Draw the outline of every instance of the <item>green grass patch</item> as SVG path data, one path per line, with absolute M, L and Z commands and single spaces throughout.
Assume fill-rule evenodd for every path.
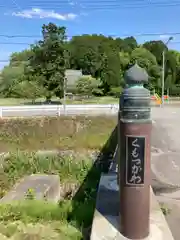
M 0 130 L 0 151 L 7 151 L 14 152 L 2 162 L 4 167 L 0 169 L 0 197 L 4 196 L 11 187 L 17 182 L 25 176 L 38 173 L 51 174 L 58 174 L 62 184 L 71 183 L 81 186 L 81 190 L 72 198 L 66 198 L 57 204 L 40 201 L 29 197 L 24 201 L 20 203 L 4 204 L 0 204 L 0 239 L 2 234 L 12 240 L 41 240 L 61 239 L 65 240 L 76 239 L 86 239 L 90 228 L 94 212 L 97 191 L 101 172 L 99 168 L 94 166 L 92 159 L 87 151 L 100 151 L 109 138 L 117 123 L 117 118 L 105 116 L 91 117 L 77 116 L 79 117 L 63 117 L 4 120 L 1 121 Z M 81 154 L 75 154 L 60 156 L 42 156 L 29 152 L 34 151 L 46 149 L 70 150 L 74 153 L 80 152 Z
M 78 117 L 65 117 L 61 117 L 43 118 L 19 119 L 11 119 L 1 120 L 0 129 L 0 152 L 17 150 L 27 150 L 34 151 L 32 150 L 54 149 L 65 150 L 69 149 L 73 150 L 92 149 L 100 149 L 106 142 L 117 123 L 117 118 L 115 117 L 102 116 L 94 117 L 76 116 Z
M 77 183 L 81 184 L 85 178 L 88 172 L 91 168 L 93 164 L 92 159 L 85 155 L 83 159 L 79 157 L 69 156 L 63 156 L 65 157 L 55 155 L 49 156 L 39 156 L 34 153 L 17 152 L 13 154 L 6 158 L 3 164 L 3 168 L 0 168 L 0 184 L 1 196 L 8 190 L 21 178 L 28 175 L 40 173 L 43 174 L 55 174 L 59 175 L 61 183 L 70 182 Z
M 94 166 L 91 158 L 87 156 L 83 158 L 70 156 L 63 157 L 59 156 L 38 156 L 34 154 L 20 153 L 12 154 L 4 161 L 3 168 L 0 169 L 0 193 L 2 197 L 20 178 L 33 173 L 58 174 L 61 180 L 61 183 L 68 183 L 66 182 L 77 183 L 83 186 L 82 190 L 73 199 L 65 199 L 57 204 L 51 203 L 44 201 L 31 200 L 27 199 L 21 202 L 14 202 L 11 204 L 0 204 L 0 233 L 8 237 L 13 237 L 18 240 L 25 239 L 31 240 L 50 239 L 78 239 L 76 240 L 84 239 L 84 230 L 91 226 L 94 211 L 96 196 L 100 175 L 100 169 Z
M 66 104 L 118 104 L 119 102 L 119 98 L 117 98 L 109 96 L 104 96 L 102 97 L 95 97 L 87 99 L 77 100 L 72 100 L 68 99 L 66 100 Z M 63 103 L 63 100 L 62 101 Z

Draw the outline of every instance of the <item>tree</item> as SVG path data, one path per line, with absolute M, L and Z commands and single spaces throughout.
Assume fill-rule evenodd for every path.
M 167 46 L 162 42 L 164 41 L 148 41 L 150 42 L 146 42 L 143 44 L 143 48 L 144 48 L 151 52 L 156 58 L 158 64 L 161 65 L 162 65 L 162 54 L 164 50 L 167 51 L 168 51 L 168 50 Z
M 110 91 L 111 85 L 116 87 L 119 83 L 120 75 L 120 62 L 118 54 L 118 48 L 116 43 L 114 39 L 109 37 L 106 37 L 102 35 L 84 35 L 80 36 L 77 36 L 72 39 L 69 44 L 69 48 L 71 53 L 71 68 L 78 69 L 82 69 L 84 75 L 91 75 L 96 78 L 100 79 L 102 83 L 102 87 L 105 94 Z
M 94 83 L 89 78 L 81 79 L 77 85 L 79 93 L 86 94 L 106 95 L 110 95 L 118 96 L 125 84 L 123 76 L 130 64 L 137 62 L 139 65 L 147 70 L 149 77 L 149 89 L 154 88 L 160 91 L 162 80 L 162 53 L 165 52 L 165 88 L 175 89 L 174 84 L 180 84 L 180 53 L 177 51 L 168 50 L 167 46 L 161 41 L 152 41 L 146 42 L 142 45 L 138 45 L 136 40 L 133 36 L 122 39 L 109 36 L 105 36 L 101 34 L 86 34 L 79 36 L 74 36 L 70 41 L 66 41 L 65 27 L 59 27 L 52 23 L 42 25 L 42 40 L 32 45 L 31 48 L 18 53 L 16 52 L 11 55 L 9 65 L 3 69 L 0 78 L 0 87 L 1 93 L 5 96 L 21 96 L 25 95 L 30 98 L 30 94 L 34 98 L 44 94 L 49 100 L 53 94 L 61 98 L 63 94 L 65 69 L 82 70 L 82 74 L 92 76 Z M 77 88 L 70 89 L 75 93 Z M 96 86 L 92 89 L 93 83 Z
M 71 56 L 70 65 L 72 69 L 76 69 L 78 70 L 82 69 L 84 75 L 91 75 L 94 77 L 98 75 L 99 68 L 100 68 L 102 63 L 100 53 L 99 55 L 99 50 L 101 45 L 103 41 L 103 37 L 102 36 L 92 35 L 84 35 L 80 36 L 77 36 L 73 37 L 69 44 L 70 54 Z
M 12 92 L 12 88 L 17 84 L 22 81 L 24 72 L 24 67 L 22 66 L 23 65 L 14 67 L 9 65 L 9 66 L 4 67 L 4 68 L 1 73 L 0 84 L 0 90 L 2 95 L 6 97 L 10 97 Z
M 134 49 L 138 47 L 138 46 L 137 42 L 135 38 L 131 36 L 132 37 L 128 37 L 124 39 L 118 38 L 117 38 L 114 40 L 118 48 L 118 51 L 123 52 L 131 53 Z
M 45 95 L 45 89 L 37 84 L 35 81 L 22 81 L 24 82 L 20 82 L 12 87 L 11 92 L 11 97 L 20 98 L 24 98 L 31 99 L 33 104 L 37 98 L 42 97 Z
M 102 84 L 103 90 L 104 88 L 104 93 L 107 94 L 111 89 L 111 87 L 116 87 L 120 85 L 121 76 L 120 73 L 120 61 L 119 56 L 117 52 L 110 51 L 106 51 L 104 54 L 100 77 Z
M 10 57 L 10 64 L 8 65 L 13 66 L 18 66 L 22 65 L 25 66 L 28 62 L 31 56 L 32 56 L 32 52 L 31 49 L 28 49 L 24 50 L 20 52 L 16 52 L 12 53 L 12 55 Z
M 77 91 L 80 94 L 89 96 L 92 95 L 93 91 L 93 89 L 97 88 L 99 83 L 97 80 L 89 76 L 85 77 L 87 76 L 85 76 L 83 77 L 78 80 L 76 85 Z
M 149 75 L 150 80 L 149 85 L 150 89 L 156 87 L 158 82 L 158 80 L 161 75 L 161 70 L 157 63 L 156 58 L 153 54 L 146 49 L 142 47 L 140 47 L 133 50 L 131 56 L 131 63 L 133 63 L 137 62 L 139 66 L 146 69 Z
M 156 57 L 157 62 L 161 67 L 162 65 L 162 60 L 163 50 L 165 54 L 165 82 L 166 80 L 168 81 L 168 85 L 170 84 L 169 80 L 170 78 L 172 82 L 175 82 L 176 76 L 176 62 L 174 54 L 168 51 L 168 46 L 167 48 L 166 44 L 161 41 L 149 41 L 144 44 L 143 47 L 147 49 Z M 168 76 L 171 75 L 171 77 Z
M 171 86 L 171 85 L 175 83 L 176 81 L 176 58 L 173 53 L 168 51 L 165 56 L 165 86 L 168 90 Z
M 127 52 L 119 52 L 120 64 L 121 70 L 124 71 L 127 69 L 130 62 L 130 54 Z
M 49 25 L 42 25 L 42 33 L 43 39 L 36 44 L 31 47 L 32 55 L 26 68 L 26 74 L 31 77 L 31 81 L 33 76 L 35 80 L 39 80 L 38 85 L 39 85 L 46 89 L 47 94 L 45 98 L 50 99 L 53 94 L 61 98 L 63 95 L 63 91 L 65 71 L 65 65 L 66 61 L 65 57 L 66 45 L 65 43 L 66 39 L 65 31 L 65 27 L 59 27 L 52 23 L 47 24 Z

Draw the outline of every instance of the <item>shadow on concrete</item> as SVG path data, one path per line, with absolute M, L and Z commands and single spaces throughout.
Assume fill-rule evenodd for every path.
M 102 173 L 107 173 L 109 169 L 110 163 L 112 162 L 114 153 L 117 145 L 117 125 L 112 132 L 111 135 L 107 141 L 99 154 L 96 159 L 93 165 L 93 166 L 87 175 L 83 183 L 78 190 L 72 200 L 73 206 L 72 212 L 69 215 L 68 219 L 71 223 L 74 221 L 78 224 L 79 228 L 83 229 L 83 238 L 84 240 L 88 240 L 90 235 L 92 222 L 95 208 L 96 204 L 96 199 L 99 182 L 101 174 Z

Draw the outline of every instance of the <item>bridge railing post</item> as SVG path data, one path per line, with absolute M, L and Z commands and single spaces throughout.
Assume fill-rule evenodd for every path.
M 141 239 L 145 238 L 149 235 L 150 213 L 150 178 L 151 172 L 150 168 L 151 138 L 151 131 L 152 125 L 150 109 L 150 93 L 143 85 L 148 82 L 148 75 L 145 70 L 141 68 L 136 64 L 125 72 L 125 78 L 126 86 L 120 98 L 120 107 L 118 120 L 119 130 L 118 144 L 119 148 L 119 167 L 118 178 L 120 189 L 120 232 L 126 237 L 130 239 Z

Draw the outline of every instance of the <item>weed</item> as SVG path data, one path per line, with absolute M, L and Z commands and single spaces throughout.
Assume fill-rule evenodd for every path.
M 13 150 L 17 151 L 17 149 L 22 150 L 27 150 L 52 149 L 57 149 L 61 150 L 72 149 L 76 150 L 87 149 L 100 149 L 105 143 L 116 124 L 117 120 L 115 117 L 102 116 L 94 117 L 76 116 L 78 117 L 65 117 L 61 117 L 25 119 L 16 119 L 2 120 L 0 127 L 0 151 L 4 152 Z
M 25 200 L 20 202 L 14 202 L 11 204 L 0 204 L 0 232 L 6 236 L 16 236 L 17 240 L 24 239 L 62 239 L 76 239 L 78 240 L 83 239 L 82 234 L 82 229 L 89 227 L 91 224 L 94 211 L 97 190 L 100 173 L 99 169 L 93 167 L 93 171 L 91 171 L 91 175 L 88 179 L 82 193 L 76 198 L 63 200 L 56 204 L 41 200 L 41 201 L 35 199 L 35 194 L 34 189 L 28 189 Z M 60 157 L 62 156 L 38 156 L 32 153 L 30 154 L 18 152 L 10 155 L 3 164 L 3 169 L 1 169 L 2 177 L 2 184 L 4 178 L 6 181 L 4 185 L 6 187 L 1 194 L 9 189 L 17 181 L 24 176 L 34 173 L 59 174 L 62 183 L 71 182 L 80 185 L 82 184 L 93 165 L 93 160 L 87 157 L 83 159 L 78 159 L 72 156 Z M 45 226 L 50 229 L 51 237 L 40 230 L 45 229 Z M 33 231 L 31 226 L 39 226 L 39 228 Z M 13 222 L 15 225 L 11 225 Z
M 165 216 L 168 216 L 166 215 L 170 214 L 171 210 L 163 203 L 161 203 L 160 206 L 162 211 Z

